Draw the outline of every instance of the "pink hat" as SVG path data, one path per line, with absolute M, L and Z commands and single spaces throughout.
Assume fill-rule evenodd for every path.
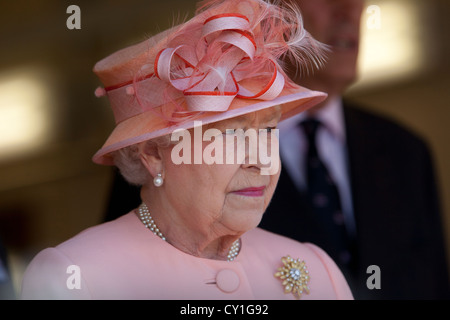
M 96 96 L 108 95 L 117 125 L 104 145 L 93 157 L 93 161 L 99 164 L 113 165 L 111 153 L 125 147 L 170 133 L 179 128 L 188 129 L 194 127 L 194 120 L 205 124 L 215 122 L 278 105 L 281 106 L 283 120 L 324 100 L 327 94 L 308 90 L 292 82 L 281 68 L 281 59 L 288 53 L 302 68 L 312 64 L 318 65 L 323 61 L 321 44 L 315 41 L 304 29 L 299 11 L 295 8 L 286 8 L 260 0 L 215 0 L 203 2 L 195 17 L 185 23 L 163 32 L 141 43 L 121 50 L 98 62 L 93 69 L 105 86 L 96 90 Z

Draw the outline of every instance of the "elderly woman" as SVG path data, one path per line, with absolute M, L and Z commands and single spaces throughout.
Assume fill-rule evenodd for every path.
M 342 274 L 327 254 L 313 244 L 303 244 L 256 228 L 275 190 L 279 174 L 278 150 L 276 128 L 279 121 L 304 110 L 323 100 L 326 95 L 297 86 L 288 79 L 279 64 L 280 57 L 288 53 L 301 64 L 308 58 L 318 62 L 320 45 L 313 40 L 302 27 L 300 14 L 294 9 L 283 8 L 258 0 L 227 0 L 203 2 L 195 17 L 142 43 L 122 50 L 97 63 L 94 70 L 106 87 L 96 90 L 97 96 L 108 95 L 118 125 L 94 158 L 95 163 L 117 166 L 130 183 L 141 185 L 142 206 L 113 221 L 90 228 L 54 248 L 45 249 L 34 258 L 24 275 L 21 298 L 107 299 L 351 299 L 352 295 Z

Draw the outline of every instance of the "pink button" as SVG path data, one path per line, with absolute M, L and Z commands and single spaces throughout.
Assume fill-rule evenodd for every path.
M 220 271 L 219 271 L 216 277 L 216 283 L 219 289 L 227 293 L 231 293 L 237 290 L 240 284 L 240 280 L 238 274 L 234 271 L 230 269 L 224 269 Z

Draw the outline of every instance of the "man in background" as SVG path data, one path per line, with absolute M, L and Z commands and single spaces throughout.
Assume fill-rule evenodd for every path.
M 328 92 L 328 99 L 307 114 L 300 114 L 280 124 L 280 153 L 283 165 L 281 176 L 273 199 L 263 218 L 261 227 L 301 241 L 316 243 L 329 253 L 343 271 L 348 280 L 356 299 L 429 299 L 449 297 L 449 281 L 438 196 L 430 153 L 424 142 L 417 136 L 389 120 L 354 107 L 342 99 L 343 92 L 356 80 L 361 15 L 364 5 L 363 0 L 296 0 L 302 12 L 306 29 L 318 40 L 330 46 L 327 62 L 323 68 L 310 74 L 295 72 L 295 66 L 291 66 L 291 77 L 298 83 L 311 89 Z

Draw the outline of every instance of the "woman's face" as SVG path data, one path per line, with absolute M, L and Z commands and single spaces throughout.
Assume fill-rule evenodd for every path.
M 275 107 L 208 125 L 202 127 L 202 133 L 210 132 L 214 138 L 203 139 L 199 140 L 198 135 L 194 137 L 195 130 L 189 130 L 191 137 L 190 151 L 193 160 L 195 149 L 200 150 L 200 144 L 203 155 L 201 163 L 197 165 L 199 159 L 191 164 L 174 164 L 173 157 L 180 154 L 180 144 L 174 146 L 163 151 L 164 170 L 164 190 L 168 201 L 183 224 L 200 232 L 212 232 L 218 235 L 229 234 L 238 234 L 254 228 L 258 225 L 264 212 L 267 207 L 275 189 L 279 176 L 280 171 L 278 167 L 269 174 L 262 172 L 268 169 L 269 164 L 264 165 L 253 156 L 261 150 L 271 155 L 272 163 L 275 159 L 279 164 L 278 141 L 270 130 L 276 128 L 281 114 L 279 107 Z M 244 139 L 236 132 L 254 133 L 258 136 L 270 137 L 256 144 L 249 143 L 250 139 Z M 223 161 L 210 164 L 205 163 L 208 155 L 217 156 L 222 151 L 224 156 Z M 237 157 L 230 157 L 230 150 L 234 150 L 232 154 L 237 155 L 239 147 L 245 154 L 245 161 L 238 162 Z M 226 142 L 228 137 L 237 135 L 241 138 L 230 139 Z M 268 132 L 259 132 L 260 129 L 269 129 Z M 261 144 L 265 144 L 265 148 L 261 149 Z

